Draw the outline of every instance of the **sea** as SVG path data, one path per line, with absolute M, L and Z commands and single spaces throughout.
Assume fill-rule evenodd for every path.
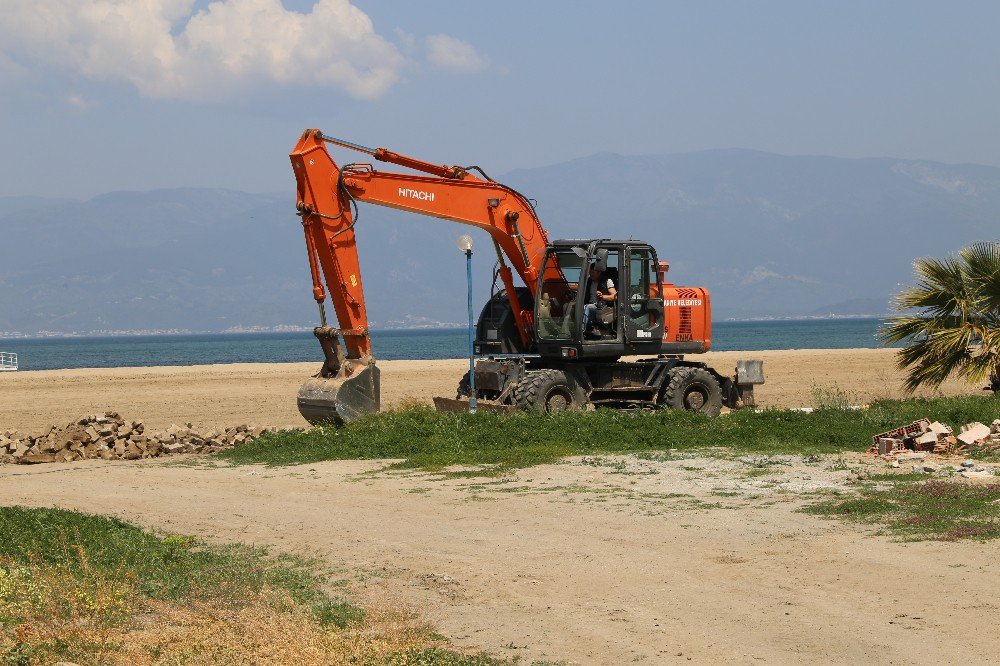
M 16 352 L 21 370 L 158 366 L 269 362 L 273 363 L 321 361 L 322 357 L 318 343 L 310 332 L 282 332 L 278 333 L 249 333 L 0 339 L 0 352 Z M 743 351 L 824 348 L 872 348 L 880 346 L 875 334 L 882 323 L 880 319 L 818 319 L 804 320 L 713 322 L 712 349 L 716 351 L 739 350 Z M 372 331 L 374 354 L 380 360 L 462 358 L 468 354 L 468 329 Z

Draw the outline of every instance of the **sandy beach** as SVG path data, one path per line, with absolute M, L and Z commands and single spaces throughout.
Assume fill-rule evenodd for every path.
M 319 368 L 319 363 L 292 363 L 288 364 L 251 364 L 32 371 L 0 374 L 0 428 L 33 432 L 55 424 L 63 424 L 84 414 L 114 409 L 129 419 L 141 419 L 154 428 L 187 422 L 212 428 L 243 423 L 280 427 L 306 425 L 296 410 L 295 398 L 298 386 Z M 758 403 L 764 406 L 796 407 L 813 405 L 816 391 L 842 391 L 859 404 L 881 397 L 902 397 L 902 374 L 895 367 L 893 349 L 849 349 L 845 350 L 791 350 L 752 352 L 713 352 L 700 357 L 723 373 L 730 374 L 739 358 L 763 358 L 767 383 L 757 390 Z M 453 396 L 458 380 L 467 367 L 467 360 L 458 359 L 427 361 L 381 361 L 383 408 L 392 408 L 406 401 L 430 402 L 433 395 Z M 941 395 L 980 394 L 979 387 L 951 381 L 940 388 Z

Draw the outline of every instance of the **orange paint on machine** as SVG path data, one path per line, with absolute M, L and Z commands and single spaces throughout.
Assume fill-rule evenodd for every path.
M 728 376 L 689 356 L 704 353 L 711 348 L 711 305 L 706 288 L 678 286 L 666 280 L 670 263 L 659 260 L 655 247 L 638 239 L 592 238 L 550 239 L 530 197 L 489 177 L 480 166 L 441 165 L 332 137 L 314 129 L 304 131 L 290 155 L 297 186 L 297 211 L 301 219 L 320 322 L 315 331 L 325 358 L 319 373 L 299 389 L 299 410 L 309 422 L 342 424 L 380 408 L 380 376 L 372 349 L 355 234 L 360 204 L 385 206 L 478 228 L 490 236 L 496 256 L 495 287 L 475 326 L 474 368 L 458 382 L 457 398 L 434 398 L 439 410 L 463 409 L 472 396 L 483 409 L 554 411 L 600 407 L 622 409 L 675 408 L 715 415 L 723 408 L 753 405 L 753 386 L 764 382 L 760 361 L 740 361 L 735 375 Z M 375 161 L 393 164 L 417 173 L 383 172 L 367 161 L 337 165 L 328 150 L 330 145 L 367 154 Z M 329 296 L 338 326 L 328 325 L 325 301 Z

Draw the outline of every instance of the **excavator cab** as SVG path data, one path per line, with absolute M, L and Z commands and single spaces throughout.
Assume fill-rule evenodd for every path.
M 536 345 L 540 355 L 568 359 L 599 358 L 615 358 L 625 355 L 659 354 L 664 334 L 664 316 L 661 279 L 654 248 L 641 241 L 594 240 L 556 240 L 546 251 L 536 298 Z M 589 292 L 594 288 L 606 293 L 613 284 L 617 298 L 594 311 L 586 331 L 583 322 L 585 307 L 593 298 Z M 591 277 L 592 266 L 600 276 L 594 281 Z

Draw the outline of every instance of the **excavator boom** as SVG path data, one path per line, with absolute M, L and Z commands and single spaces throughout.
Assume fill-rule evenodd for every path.
M 359 201 L 446 219 L 483 229 L 493 238 L 500 264 L 500 273 L 523 345 L 527 348 L 533 335 L 533 312 L 521 309 L 513 279 L 514 271 L 533 294 L 549 240 L 529 201 L 516 191 L 491 180 L 478 167 L 440 166 L 380 148 L 374 149 L 324 135 L 319 129 L 304 131 L 290 156 L 297 183 L 297 209 L 303 224 L 313 284 L 313 295 L 319 306 L 321 325 L 314 330 L 326 357 L 320 373 L 301 388 L 298 407 L 307 420 L 314 423 L 350 421 L 361 413 L 379 410 L 379 374 L 373 357 L 354 227 Z M 377 171 L 369 163 L 336 164 L 327 149 L 327 143 L 358 151 L 381 161 L 424 173 L 412 174 Z M 324 303 L 329 295 L 340 328 L 328 327 Z

